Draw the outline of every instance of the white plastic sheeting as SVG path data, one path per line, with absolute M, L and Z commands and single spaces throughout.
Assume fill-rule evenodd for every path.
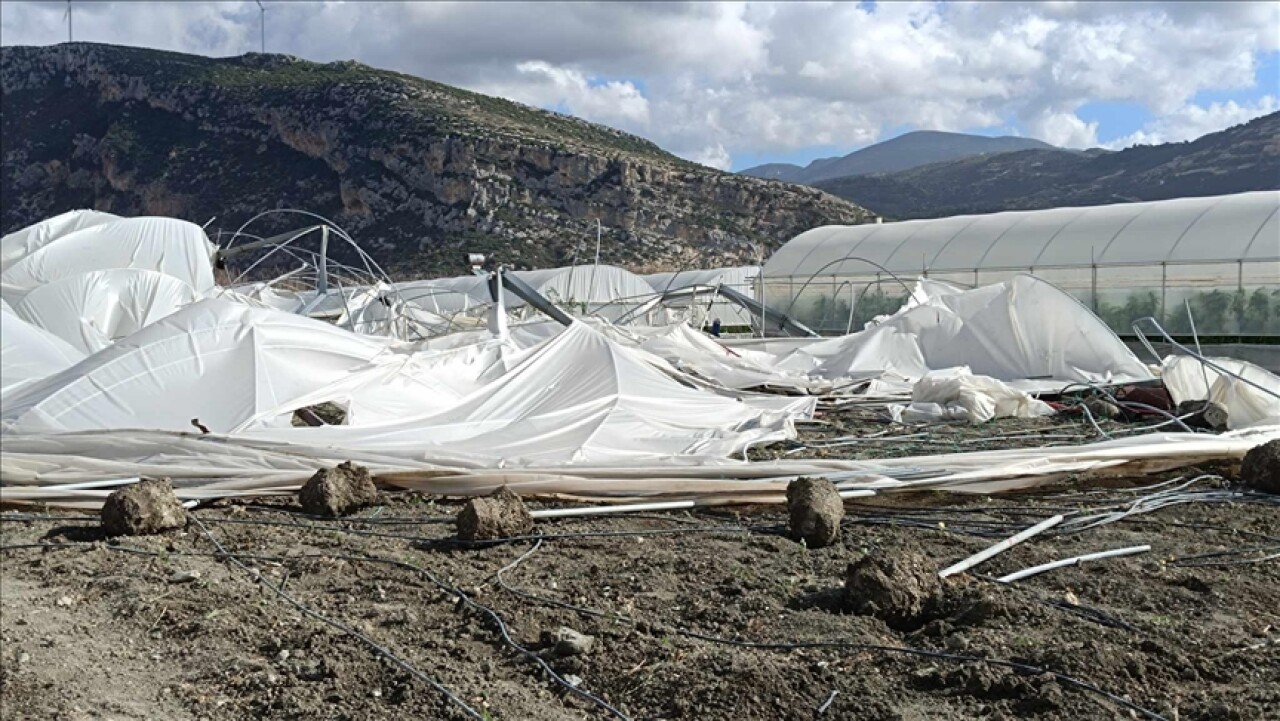
M 0 294 L 13 305 L 38 286 L 87 272 L 116 268 L 134 268 L 154 271 L 175 277 L 202 295 L 215 287 L 211 261 L 213 247 L 199 226 L 173 218 L 141 217 L 101 223 L 62 235 L 15 262 L 0 274 Z
M 1124 382 L 1151 378 L 1148 370 L 1112 331 L 1079 302 L 1044 281 L 1024 275 L 1002 283 L 957 293 L 935 293 L 917 304 L 860 333 L 814 343 L 793 352 L 779 363 L 780 368 L 826 378 L 837 378 L 863 374 L 892 374 L 907 379 L 922 379 L 929 371 L 967 365 L 974 373 L 1005 381 L 1032 379 L 1066 382 Z
M 178 278 L 153 271 L 138 269 L 110 269 L 79 274 L 42 285 L 24 296 L 12 309 L 18 316 L 54 334 L 86 354 L 98 351 L 197 300 L 195 291 Z
M 758 397 L 746 402 L 683 386 L 660 371 L 636 351 L 621 346 L 579 322 L 551 339 L 513 358 L 483 379 L 493 379 L 447 410 L 386 424 L 353 428 L 266 429 L 249 434 L 254 437 L 343 447 L 393 456 L 444 458 L 487 466 L 519 466 L 534 463 L 614 463 L 675 456 L 716 459 L 739 451 L 748 444 L 794 437 L 793 421 L 812 414 L 814 398 Z
M 60 486 L 105 478 L 172 477 L 180 499 L 203 499 L 231 496 L 292 493 L 316 470 L 349 459 L 369 467 L 378 481 L 393 486 L 446 495 L 485 495 L 503 485 L 523 495 L 544 494 L 613 501 L 699 499 L 712 503 L 783 503 L 788 481 L 800 475 L 822 475 L 833 479 L 841 490 L 870 489 L 880 492 L 938 489 L 986 494 L 1066 479 L 1121 477 L 1155 473 L 1216 461 L 1239 461 L 1252 447 L 1280 437 L 1280 426 L 1263 426 L 1218 435 L 1182 433 L 1149 434 L 1086 445 L 1012 449 L 864 461 L 812 460 L 751 462 L 679 458 L 655 463 L 632 462 L 624 465 L 534 466 L 521 469 L 485 470 L 428 459 L 395 458 L 342 447 L 261 441 L 249 438 L 131 430 L 50 435 L 10 435 L 5 437 L 5 453 L 0 455 L 0 502 L 46 502 L 90 508 L 99 506 L 110 489 Z
M 1050 406 L 993 378 L 972 374 L 967 367 L 931 372 L 915 383 L 912 389 L 910 404 L 889 404 L 889 412 L 896 422 L 936 422 L 946 420 L 966 420 L 972 423 L 982 423 L 993 419 L 1006 417 L 1031 418 L 1051 415 L 1055 412 Z
M 739 266 L 735 267 L 649 274 L 641 277 L 658 293 L 692 287 L 713 287 L 722 286 L 731 288 L 749 297 L 755 297 L 755 280 L 760 272 L 760 266 Z M 707 298 L 686 300 L 668 304 L 697 311 L 696 317 L 690 319 L 697 326 L 719 319 L 723 326 L 750 326 L 759 324 L 744 307 L 721 298 L 708 296 Z
M 7 433 L 42 433 L 130 428 L 190 430 L 194 419 L 215 432 L 288 439 L 411 457 L 432 453 L 477 464 L 601 462 L 672 455 L 714 458 L 738 451 L 746 444 L 794 436 L 793 420 L 811 415 L 815 399 L 764 397 L 741 400 L 686 386 L 660 370 L 661 360 L 621 346 L 581 323 L 523 351 L 490 341 L 444 350 L 423 349 L 359 335 L 318 321 L 211 298 L 192 305 L 95 354 L 78 365 L 6 396 L 3 413 Z M 314 428 L 287 428 L 292 410 L 327 400 L 348 407 L 349 425 Z
M 1190 356 L 1170 356 L 1162 363 L 1162 377 L 1174 403 L 1209 400 L 1220 405 L 1227 410 L 1227 426 L 1234 430 L 1255 426 L 1280 424 L 1280 377 L 1248 362 L 1229 358 L 1213 358 L 1211 363 L 1229 372 L 1224 373 Z M 1245 378 L 1256 386 L 1239 379 Z
M 258 418 L 272 417 L 287 410 L 292 399 L 340 379 L 368 363 L 388 347 L 385 341 L 351 333 L 320 322 L 271 310 L 251 308 L 222 299 L 203 300 L 161 320 L 95 354 L 78 365 L 6 397 L 2 417 L 14 430 L 44 432 L 117 428 L 191 430 L 193 417 L 214 431 L 226 432 Z
M 83 359 L 84 354 L 56 336 L 19 318 L 15 313 L 0 310 L 0 391 L 7 407 L 11 394 L 20 389 L 71 366 Z
M 0 239 L 0 274 L 16 262 L 54 241 L 72 232 L 93 226 L 122 220 L 118 215 L 91 210 L 74 210 L 48 219 L 6 235 Z

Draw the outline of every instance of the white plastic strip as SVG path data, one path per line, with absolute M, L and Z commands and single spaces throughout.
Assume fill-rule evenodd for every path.
M 945 578 L 968 569 L 1060 523 L 1065 519 L 1063 515 L 1055 515 L 1002 541 L 939 572 L 940 578 Z
M 1058 568 L 1080 564 L 1084 562 L 1108 558 L 1139 554 L 1149 551 L 1151 547 L 1147 545 L 1141 545 L 1082 555 L 1035 566 L 1012 573 L 997 579 L 1000 583 L 1009 583 Z

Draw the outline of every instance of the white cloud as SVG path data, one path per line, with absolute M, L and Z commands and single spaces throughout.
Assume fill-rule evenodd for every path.
M 563 107 L 583 117 L 637 132 L 686 157 L 725 166 L 735 153 L 781 153 L 818 145 L 852 146 L 877 140 L 884 131 L 906 125 L 950 130 L 1020 126 L 1027 134 L 1074 147 L 1094 144 L 1106 128 L 1080 119 L 1078 108 L 1095 101 L 1141 104 L 1157 117 L 1141 137 L 1170 139 L 1215 130 L 1271 107 L 1263 101 L 1195 107 L 1193 100 L 1200 91 L 1248 90 L 1254 86 L 1259 53 L 1280 51 L 1280 3 L 1167 2 L 917 3 L 681 3 L 267 2 L 267 49 L 324 61 L 349 58 L 547 107 Z M 149 3 L 76 3 L 76 38 L 218 55 L 257 50 L 259 13 L 252 2 Z M 3 1 L 0 5 L 0 38 L 6 44 L 46 44 L 65 39 L 64 3 Z
M 716 145 L 705 147 L 688 158 L 693 161 L 704 165 L 722 170 L 728 170 L 731 165 L 731 158 L 729 152 L 725 149 L 723 145 L 717 143 Z
M 1280 110 L 1280 101 L 1275 96 L 1267 95 L 1253 103 L 1239 104 L 1234 101 L 1215 103 L 1206 106 L 1187 104 L 1175 111 L 1159 118 L 1138 131 L 1105 144 L 1109 149 L 1121 149 L 1138 144 L 1150 145 L 1196 139 L 1204 135 L 1246 122 L 1254 118 Z
M 593 84 L 581 71 L 551 65 L 542 61 L 527 61 L 517 64 L 516 84 L 491 88 L 496 93 L 531 105 L 552 106 L 564 105 L 572 114 L 597 122 L 643 128 L 649 123 L 649 102 L 631 82 L 609 81 Z
M 1062 112 L 1046 111 L 1026 121 L 1031 136 L 1056 146 L 1072 148 L 1085 148 L 1096 147 L 1098 143 L 1097 132 L 1099 125 L 1096 121 L 1087 123 L 1072 112 Z

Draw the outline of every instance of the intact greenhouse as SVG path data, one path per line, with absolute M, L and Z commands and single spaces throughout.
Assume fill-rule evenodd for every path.
M 1154 316 L 1172 333 L 1187 334 L 1194 328 L 1201 336 L 1280 336 L 1280 191 L 1261 191 L 1222 196 L 965 216 L 870 225 L 817 227 L 792 239 L 769 259 L 760 275 L 764 301 L 823 333 L 845 333 L 905 303 L 914 279 L 921 276 L 963 287 L 987 286 L 1023 273 L 1042 278 L 1075 296 L 1121 334 L 1131 334 L 1134 319 Z

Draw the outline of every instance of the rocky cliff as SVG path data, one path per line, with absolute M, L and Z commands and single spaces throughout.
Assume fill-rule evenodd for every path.
M 317 64 L 287 56 L 253 54 L 223 60 L 136 48 L 79 43 L 48 47 L 7 47 L 0 50 L 0 85 L 3 91 L 0 227 L 6 232 L 68 209 L 89 207 L 125 215 L 154 214 L 176 216 L 230 231 L 262 211 L 295 207 L 330 218 L 351 233 L 375 258 L 402 276 L 461 272 L 460 250 L 496 252 L 509 262 L 528 267 L 567 264 L 579 242 L 592 253 L 597 218 L 604 227 L 602 260 L 642 270 L 747 263 L 805 229 L 828 223 L 861 223 L 867 211 L 815 189 L 723 173 L 673 157 L 648 141 L 599 125 L 352 62 Z M 300 226 L 299 218 L 271 215 L 254 225 L 259 234 Z

